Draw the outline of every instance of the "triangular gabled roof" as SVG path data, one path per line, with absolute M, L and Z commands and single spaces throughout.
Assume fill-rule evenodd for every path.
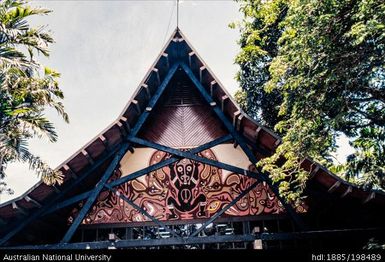
M 39 182 L 21 196 L 0 205 L 0 224 L 9 225 L 9 221 L 13 222 L 14 218 L 22 217 L 39 208 L 59 194 L 87 172 L 94 172 L 93 177 L 85 180 L 84 185 L 68 192 L 67 195 L 75 195 L 84 192 L 84 188 L 91 187 L 93 182 L 98 178 L 114 154 L 114 150 L 135 125 L 141 113 L 153 109 L 147 107 L 147 102 L 156 92 L 162 80 L 176 63 L 182 63 L 188 66 L 210 96 L 221 109 L 224 114 L 253 150 L 257 159 L 263 158 L 272 154 L 281 141 L 279 136 L 246 115 L 235 102 L 223 86 L 179 29 L 176 29 L 162 50 L 120 115 L 114 122 L 68 159 L 56 168 L 64 174 L 64 184 L 57 187 L 51 187 Z M 382 192 L 365 191 L 339 178 L 317 163 L 308 159 L 303 162 L 303 167 L 312 173 L 311 181 L 321 186 L 331 193 L 358 200 L 362 202 L 385 203 L 385 196 Z M 6 227 L 2 226 L 1 232 L 7 231 Z

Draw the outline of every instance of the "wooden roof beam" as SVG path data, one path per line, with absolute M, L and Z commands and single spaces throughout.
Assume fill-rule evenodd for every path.
M 170 65 L 169 61 L 169 57 L 167 53 L 163 53 L 162 56 L 163 59 L 165 59 L 166 67 L 167 70 L 169 70 L 169 65 Z
M 131 132 L 131 128 L 127 118 L 126 118 L 122 116 L 122 118 L 121 116 L 119 120 L 123 125 L 124 127 L 128 134 L 129 133 Z
M 138 101 L 134 99 L 135 100 L 132 100 L 133 105 L 134 105 L 138 115 L 141 115 L 142 111 L 141 113 L 141 109 Z
M 241 111 L 237 110 L 239 111 L 234 112 L 233 117 L 233 125 L 234 127 L 238 125 L 238 116 L 242 115 L 241 114 Z M 238 145 L 238 143 L 236 139 L 234 139 L 234 147 L 235 149 Z
M 189 67 L 192 68 L 192 59 L 195 54 L 195 52 L 193 51 L 188 54 L 189 60 Z
M 341 185 L 341 181 L 337 181 L 328 189 L 328 193 L 332 193 L 333 192 Z
M 127 137 L 131 130 L 129 124 L 126 117 L 121 117 L 116 123 L 119 128 L 120 132 L 124 138 Z M 134 153 L 134 148 L 131 146 L 129 146 L 128 149 L 131 153 Z
M 119 121 L 116 122 L 116 123 L 119 128 L 121 134 L 124 140 L 125 137 L 127 137 L 128 133 L 126 129 L 123 124 Z M 131 153 L 134 153 L 134 148 L 131 146 L 129 146 L 128 149 Z
M 368 196 L 363 202 L 363 204 L 365 204 L 372 200 L 373 199 L 375 199 L 376 194 L 373 190 L 373 192 L 371 192 Z
M 70 175 L 73 179 L 77 179 L 78 177 L 73 169 L 69 166 L 67 165 L 69 164 L 65 164 L 63 167 L 66 173 L 69 173 Z
M 158 69 L 157 68 L 153 68 L 152 71 L 154 73 L 155 73 L 157 81 L 157 84 L 160 85 L 161 83 L 160 74 Z
M 281 140 L 279 139 L 277 139 L 274 143 L 273 149 L 274 148 L 275 149 L 281 144 Z
M 28 215 L 28 212 L 23 208 L 19 206 L 18 206 L 16 202 L 12 202 L 12 208 L 18 212 L 19 213 L 26 216 Z
M 61 190 L 56 187 L 58 186 L 52 185 L 54 186 L 50 186 L 54 189 L 55 193 L 59 194 L 61 191 Z
M 317 166 L 311 171 L 309 175 L 309 179 L 313 178 L 320 169 L 320 166 L 319 165 L 315 165 Z
M 234 127 L 235 127 L 237 123 L 237 119 L 238 117 L 241 113 L 241 111 L 237 110 L 239 111 L 234 112 L 233 115 L 233 123 L 232 123 Z
M 237 118 L 236 130 L 239 132 L 241 131 L 241 126 L 242 128 L 241 124 L 242 120 L 244 117 L 245 116 L 241 113 Z
M 345 197 L 352 192 L 353 189 L 351 185 L 349 185 L 345 192 L 341 195 L 341 198 L 344 198 Z
M 257 142 L 261 129 L 262 131 L 262 127 L 261 126 L 257 126 L 259 127 L 255 130 L 255 134 L 254 137 L 255 135 L 255 139 Z
M 109 144 L 107 139 L 104 135 L 100 135 L 99 138 L 101 141 L 106 150 L 109 151 L 110 149 Z
M 202 84 L 203 79 L 203 75 L 205 70 L 207 70 L 207 68 L 205 66 L 201 66 L 199 69 L 199 79 Z
M 90 155 L 86 150 L 87 149 L 84 149 L 81 151 L 84 157 L 86 158 L 90 165 L 93 165 L 94 164 L 94 160 L 93 159 Z
M 42 206 L 42 204 L 36 200 L 32 198 L 27 195 L 27 196 L 24 197 L 24 199 L 28 202 L 32 203 L 39 208 L 43 207 Z
M 229 98 L 227 95 L 223 95 L 221 98 L 221 109 L 223 113 L 225 107 L 225 103 Z
M 151 98 L 151 92 L 147 84 L 142 84 L 142 88 L 144 89 L 146 94 L 146 97 L 149 101 Z
M 210 96 L 213 97 L 214 89 L 215 85 L 216 87 L 217 82 L 214 80 L 210 82 Z
M 118 126 L 120 133 L 123 138 L 127 136 L 128 134 L 123 124 L 124 123 L 122 123 L 119 121 L 117 121 L 116 124 Z
M 122 122 L 118 121 L 116 123 L 119 128 L 121 134 L 123 138 L 127 137 L 128 133 L 125 127 Z M 131 146 L 129 146 L 128 149 L 131 153 L 134 153 L 134 148 Z
M 240 130 L 242 118 L 244 117 L 242 113 L 238 110 L 239 111 L 234 112 L 233 117 L 233 125 L 239 133 Z M 233 145 L 235 149 L 238 145 L 238 143 L 235 139 L 234 141 L 234 144 Z

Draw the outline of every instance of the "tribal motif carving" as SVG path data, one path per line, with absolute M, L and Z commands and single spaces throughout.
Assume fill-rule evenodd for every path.
M 209 218 L 229 203 L 252 184 L 255 180 L 242 175 L 225 172 L 221 169 L 187 159 L 183 159 L 175 163 L 153 172 L 147 175 L 124 184 L 118 187 L 118 191 L 159 220 L 179 220 L 203 218 Z M 111 192 L 106 191 L 101 193 L 92 209 L 83 221 L 84 224 L 151 221 L 147 217 Z M 245 216 L 265 214 L 278 214 L 284 212 L 282 205 L 266 183 L 261 182 L 233 206 L 225 212 L 224 216 Z M 149 166 L 158 163 L 171 157 L 171 155 L 160 151 L 155 151 L 149 162 Z M 212 150 L 205 150 L 197 155 L 210 159 L 217 160 Z M 79 211 L 74 209 L 69 219 L 70 224 Z M 120 171 L 116 171 L 111 181 L 121 176 Z

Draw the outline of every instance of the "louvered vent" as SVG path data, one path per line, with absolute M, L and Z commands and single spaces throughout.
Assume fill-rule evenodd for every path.
M 197 90 L 190 85 L 191 84 L 182 83 L 178 83 L 170 89 L 168 94 L 166 95 L 167 99 L 165 103 L 165 106 L 180 106 L 197 105 L 201 105 L 202 103 L 202 99 Z

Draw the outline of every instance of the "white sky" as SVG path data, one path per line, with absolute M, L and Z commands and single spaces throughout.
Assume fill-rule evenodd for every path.
M 33 5 L 41 6 L 53 10 L 51 14 L 31 20 L 35 25 L 48 25 L 56 42 L 51 48 L 51 55 L 49 59 L 40 59 L 44 64 L 61 72 L 60 85 L 65 95 L 64 103 L 70 118 L 70 124 L 66 124 L 53 112 L 48 112 L 49 119 L 55 124 L 60 140 L 53 144 L 43 140 L 33 140 L 30 144 L 31 151 L 45 159 L 54 168 L 64 161 L 117 118 L 176 26 L 176 14 L 175 1 L 111 1 L 91 0 L 85 1 L 47 0 L 45 1 L 32 1 Z M 238 4 L 232 1 L 180 1 L 180 10 L 179 27 L 198 52 L 232 95 L 239 86 L 234 79 L 237 67 L 234 63 L 234 58 L 239 50 L 236 42 L 239 37 L 238 31 L 227 28 L 229 23 L 241 19 Z M 2 203 L 23 193 L 39 180 L 25 165 L 18 163 L 10 165 L 7 169 L 7 183 L 16 192 L 12 196 L 0 195 Z M 346 146 L 337 153 L 342 160 L 346 154 Z

